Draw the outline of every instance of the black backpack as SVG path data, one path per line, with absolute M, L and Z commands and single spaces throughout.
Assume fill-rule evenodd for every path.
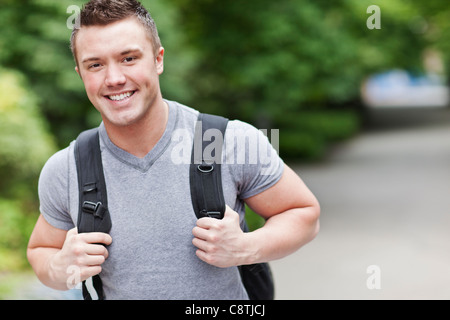
M 108 210 L 106 186 L 104 176 L 100 149 L 98 128 L 83 131 L 78 137 L 75 146 L 75 157 L 78 175 L 79 195 L 78 232 L 102 232 L 109 233 L 112 223 Z M 222 188 L 221 173 L 221 161 L 215 162 L 214 159 L 221 159 L 222 148 L 217 148 L 213 159 L 203 159 L 203 149 L 209 144 L 202 139 L 205 131 L 209 129 L 218 129 L 224 137 L 228 119 L 218 116 L 200 113 L 195 130 L 190 169 L 190 180 L 192 204 L 197 217 L 211 217 L 220 219 L 224 216 L 225 204 Z M 274 289 L 273 280 L 270 268 L 267 263 L 258 263 L 258 264 L 238 266 L 243 283 L 251 300 L 272 300 L 274 296 Z M 82 282 L 83 297 L 87 300 L 104 300 L 102 282 L 98 274 Z M 246 222 L 243 231 L 249 231 Z

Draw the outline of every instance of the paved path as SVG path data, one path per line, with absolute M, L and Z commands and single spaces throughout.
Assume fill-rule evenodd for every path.
M 395 130 L 392 126 L 386 129 L 364 133 L 341 146 L 322 164 L 293 166 L 321 202 L 321 231 L 315 240 L 291 256 L 271 263 L 276 281 L 277 299 L 450 299 L 450 124 L 448 111 L 439 111 L 433 121 L 421 123 L 420 116 L 406 125 Z M 373 287 L 378 284 L 380 288 L 368 289 L 367 282 Z M 369 266 L 377 268 L 375 273 Z M 377 274 L 379 282 L 374 282 Z
M 7 300 L 81 300 L 82 298 L 81 290 L 75 289 L 70 290 L 66 291 L 61 291 L 52 289 L 45 286 L 39 281 L 32 271 L 28 272 L 9 276 L 15 277 L 17 284 L 11 292 L 1 297 Z M 8 274 L 3 276 L 8 277 Z

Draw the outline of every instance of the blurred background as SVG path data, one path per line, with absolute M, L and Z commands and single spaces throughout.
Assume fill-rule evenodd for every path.
M 450 148 L 449 137 L 450 7 L 445 1 L 393 0 L 388 1 L 344 0 L 331 1 L 279 0 L 214 1 L 210 0 L 144 0 L 143 4 L 155 19 L 165 51 L 165 70 L 160 79 L 164 97 L 200 110 L 246 121 L 262 129 L 279 129 L 279 153 L 295 169 L 318 197 L 322 207 L 322 229 L 317 239 L 294 255 L 273 263 L 278 299 L 446 298 L 450 296 L 449 262 L 448 209 Z M 37 284 L 26 259 L 26 244 L 38 215 L 37 182 L 42 165 L 56 151 L 67 146 L 84 129 L 97 126 L 101 119 L 86 97 L 83 84 L 75 72 L 69 45 L 70 32 L 67 23 L 73 13 L 67 10 L 70 5 L 82 6 L 85 1 L 67 0 L 0 0 L 0 299 L 53 299 L 69 297 L 45 290 Z M 369 288 L 367 267 L 377 265 L 381 273 L 381 288 Z M 380 11 L 367 10 L 374 4 Z

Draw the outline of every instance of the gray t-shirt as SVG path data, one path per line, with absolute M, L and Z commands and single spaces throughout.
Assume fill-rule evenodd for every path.
M 169 118 L 164 134 L 152 150 L 143 158 L 136 157 L 119 148 L 111 142 L 102 123 L 100 126 L 100 144 L 108 195 L 108 206 L 112 221 L 111 235 L 113 242 L 108 248 L 109 256 L 102 266 L 101 276 L 106 299 L 248 299 L 236 267 L 219 268 L 201 261 L 195 254 L 196 248 L 192 243 L 192 231 L 197 219 L 192 208 L 189 180 L 189 166 L 194 128 L 198 115 L 197 111 L 173 101 L 166 101 L 169 106 Z M 240 214 L 241 223 L 244 218 L 244 199 L 259 193 L 274 185 L 280 178 L 283 171 L 283 163 L 265 135 L 251 125 L 235 120 L 229 122 L 226 134 L 222 166 L 222 180 L 225 200 L 228 205 Z M 74 141 L 68 147 L 58 152 L 49 159 L 42 170 L 39 182 L 40 209 L 47 222 L 57 228 L 68 230 L 76 226 L 78 214 L 78 186 L 74 153 Z

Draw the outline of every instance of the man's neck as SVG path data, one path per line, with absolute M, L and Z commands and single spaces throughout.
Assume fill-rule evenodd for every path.
M 105 128 L 110 139 L 116 146 L 139 158 L 145 157 L 153 148 L 161 138 L 165 130 L 168 120 L 169 109 L 168 104 L 160 98 L 143 118 L 132 124 L 127 126 L 116 126 L 106 121 L 104 121 Z

